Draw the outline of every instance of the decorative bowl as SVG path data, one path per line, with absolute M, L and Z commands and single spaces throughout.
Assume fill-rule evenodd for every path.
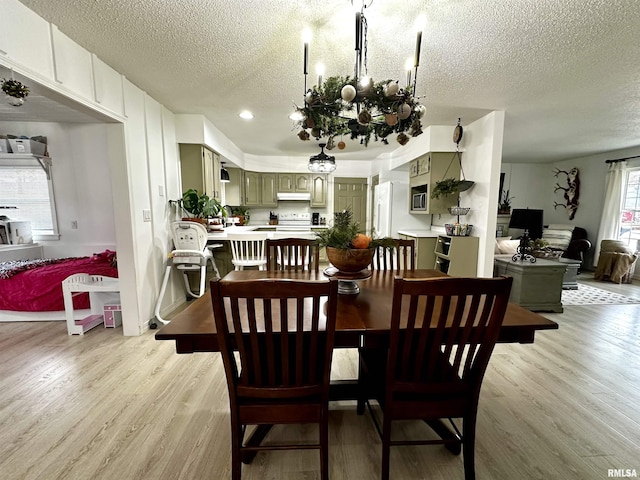
M 470 207 L 462 207 L 455 206 L 451 207 L 448 207 L 448 210 L 451 215 L 465 215 L 470 211 Z
M 327 246 L 326 249 L 327 257 L 331 264 L 336 267 L 339 271 L 349 273 L 356 273 L 366 268 L 371 263 L 374 253 L 374 249 L 341 249 Z

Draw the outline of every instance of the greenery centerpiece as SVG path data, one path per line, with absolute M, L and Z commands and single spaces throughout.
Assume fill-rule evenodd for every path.
M 306 93 L 304 107 L 295 107 L 298 115 L 297 125 L 301 128 L 297 136 L 302 140 L 309 140 L 311 136 L 316 138 L 329 137 L 328 145 L 333 145 L 333 138 L 338 135 L 350 135 L 351 139 L 362 138 L 362 143 L 367 146 L 372 137 L 386 144 L 388 136 L 396 132 L 396 141 L 404 146 L 411 137 L 416 137 L 422 133 L 421 117 L 425 114 L 425 109 L 413 95 L 411 87 L 401 88 L 397 82 L 390 80 L 375 83 L 371 78 L 364 86 L 351 77 L 332 76 L 326 79 L 321 85 L 315 86 Z M 342 141 L 337 146 L 341 149 L 346 147 Z
M 376 238 L 373 231 L 371 236 L 362 233 L 357 222 L 353 222 L 353 212 L 349 209 L 334 214 L 334 226 L 315 233 L 320 247 L 325 247 L 329 261 L 341 272 L 350 273 L 356 273 L 364 269 L 370 264 L 377 247 L 391 248 L 395 246 L 395 241 L 388 237 Z

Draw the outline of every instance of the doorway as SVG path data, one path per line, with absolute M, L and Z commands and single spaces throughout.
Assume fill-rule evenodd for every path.
M 336 177 L 334 180 L 334 211 L 341 211 L 350 208 L 353 213 L 353 220 L 359 224 L 362 232 L 366 232 L 367 218 L 367 178 L 346 178 Z

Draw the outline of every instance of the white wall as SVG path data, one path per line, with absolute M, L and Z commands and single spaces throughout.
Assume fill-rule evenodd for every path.
M 60 237 L 60 241 L 40 241 L 44 248 L 44 255 L 48 258 L 58 258 L 72 256 L 87 256 L 104 250 L 116 248 L 114 210 L 107 146 L 107 132 L 105 124 L 68 124 L 25 122 L 0 122 L 0 131 L 13 134 L 30 136 L 43 135 L 47 137 L 49 154 L 52 159 L 52 179 L 55 196 L 58 225 Z M 77 221 L 78 229 L 71 229 L 72 221 Z

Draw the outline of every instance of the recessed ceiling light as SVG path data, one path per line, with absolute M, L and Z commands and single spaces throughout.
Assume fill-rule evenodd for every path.
M 244 110 L 246 111 L 242 111 L 239 115 L 241 118 L 249 120 L 254 118 L 254 116 L 250 111 Z

